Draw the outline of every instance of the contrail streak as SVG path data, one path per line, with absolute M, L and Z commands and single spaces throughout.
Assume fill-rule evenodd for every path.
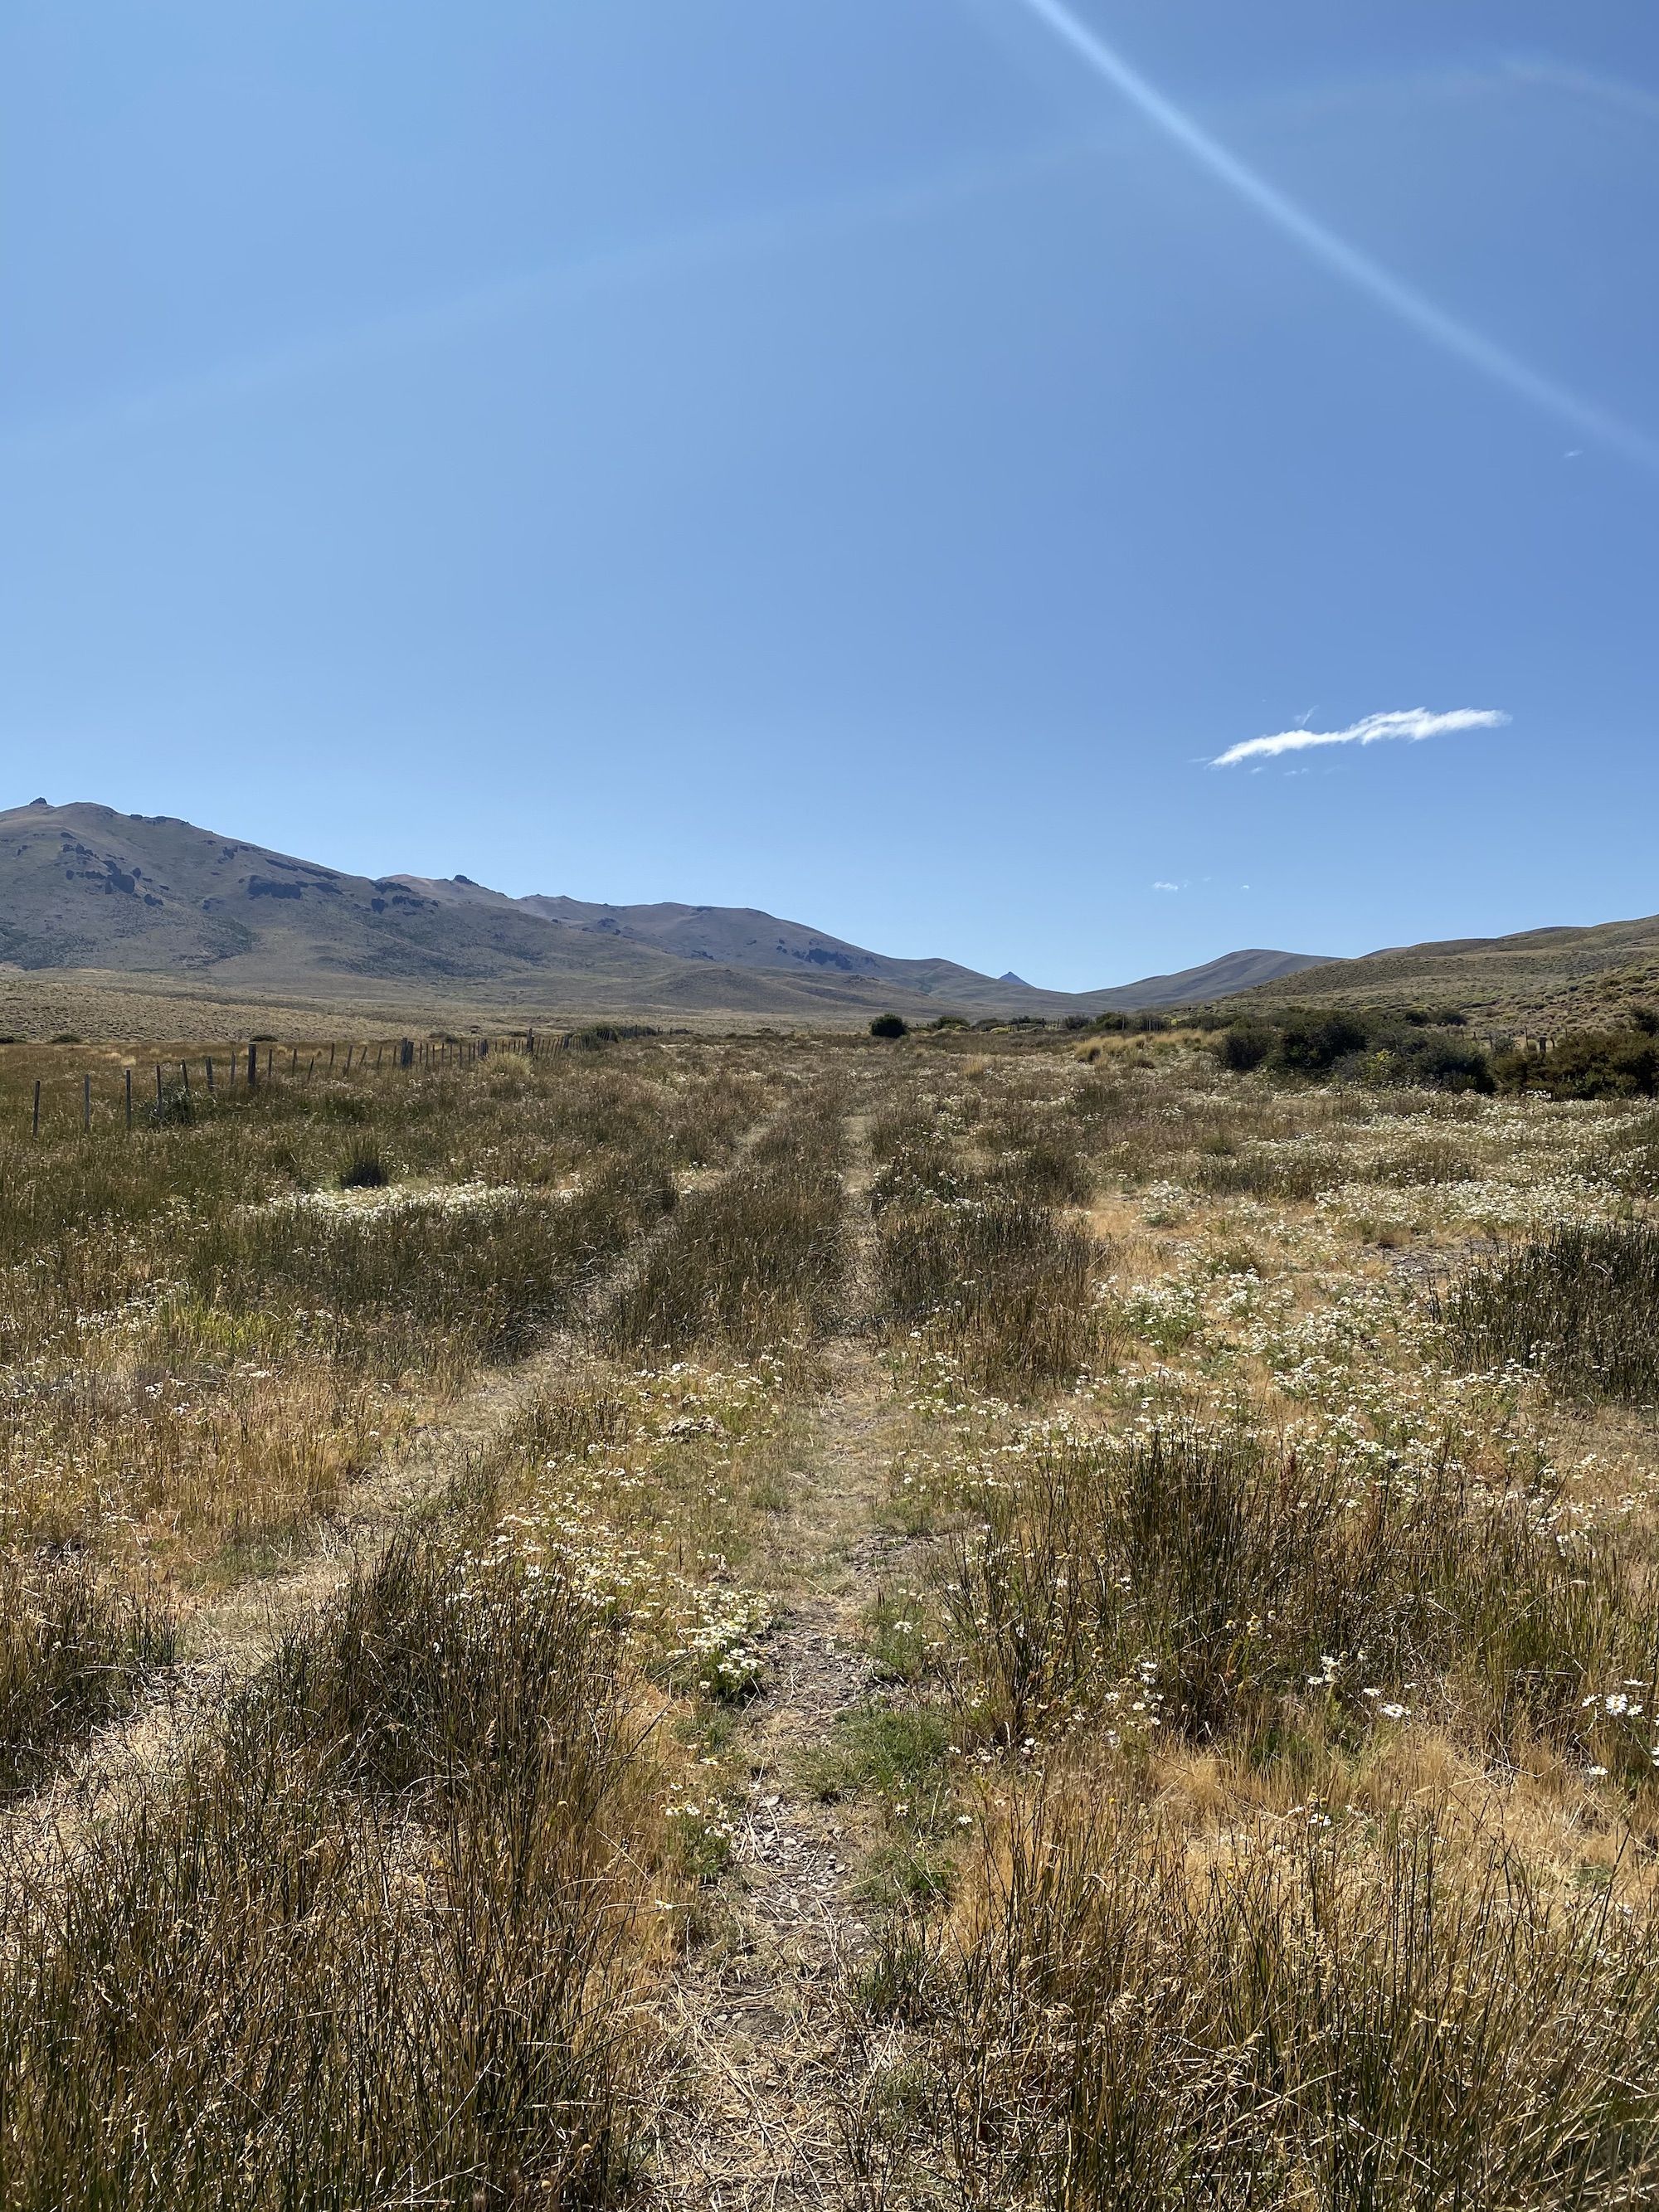
M 1653 473 L 1659 474 L 1659 443 L 1541 374 L 1443 309 L 1334 232 L 1228 149 L 1160 92 L 1058 0 L 1018 0 L 1026 9 L 1195 161 L 1316 260 L 1433 343 L 1522 398 Z

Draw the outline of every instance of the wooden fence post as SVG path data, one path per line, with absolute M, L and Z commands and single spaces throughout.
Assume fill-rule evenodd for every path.
M 89 1073 L 84 1073 L 83 1077 L 83 1133 L 90 1133 L 91 1080 Z
M 191 1097 L 191 1087 L 188 1062 L 181 1060 L 180 1067 L 184 1094 L 187 1102 Z
M 32 1135 L 38 1137 L 40 1130 L 41 1085 L 40 1079 L 34 1079 L 32 1128 Z
M 132 1071 L 130 1066 L 125 1069 L 125 1115 L 126 1130 L 130 1133 L 132 1127 Z
M 158 1114 L 163 1104 L 163 1087 L 161 1070 L 160 1065 L 156 1063 L 155 1069 L 156 1101 Z
M 205 1060 L 205 1072 L 207 1090 L 210 1097 L 215 1091 L 215 1071 L 213 1059 L 209 1055 Z
M 251 1092 L 257 1087 L 258 1077 L 257 1044 L 250 1042 L 248 1048 L 247 1072 L 247 1087 Z

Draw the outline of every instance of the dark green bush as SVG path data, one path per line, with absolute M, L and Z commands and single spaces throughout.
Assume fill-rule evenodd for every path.
M 1237 1023 L 1221 1033 L 1214 1049 L 1222 1066 L 1233 1073 L 1247 1073 L 1263 1064 L 1273 1049 L 1276 1040 L 1273 1030 L 1257 1020 Z
M 896 1013 L 886 1012 L 876 1017 L 868 1026 L 871 1036 L 885 1039 L 896 1039 L 908 1034 L 908 1024 Z
M 1362 1016 L 1339 1011 L 1289 1015 L 1280 1024 L 1272 1059 L 1277 1072 L 1317 1076 L 1329 1073 L 1344 1058 L 1364 1051 L 1372 1041 L 1371 1030 Z
M 1465 1024 L 1462 1016 L 1415 1008 L 1402 1012 L 1357 1009 L 1308 1009 L 1273 1018 L 1250 1016 L 1233 1021 L 1212 1047 L 1223 1066 L 1237 1073 L 1264 1066 L 1269 1073 L 1310 1080 L 1346 1079 L 1388 1085 L 1411 1085 L 1452 1091 L 1491 1091 L 1496 1085 L 1486 1050 L 1455 1034 Z
M 1640 1026 L 1627 1029 L 1571 1033 L 1559 1041 L 1548 1054 L 1521 1049 L 1501 1055 L 1494 1071 L 1505 1090 L 1539 1090 L 1558 1098 L 1613 1098 L 1656 1095 L 1659 1091 L 1659 1041 Z
M 1470 1091 L 1489 1093 L 1497 1087 L 1491 1064 L 1484 1049 L 1445 1031 L 1407 1029 L 1378 1041 L 1357 1071 L 1371 1082 L 1406 1084 L 1454 1091 Z

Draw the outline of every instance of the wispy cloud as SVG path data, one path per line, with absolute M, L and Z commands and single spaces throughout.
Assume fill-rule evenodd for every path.
M 1155 891 L 1169 893 L 1177 892 L 1182 887 L 1176 883 L 1161 880 L 1152 882 L 1152 887 Z
M 1499 710 L 1466 708 L 1437 713 L 1419 708 L 1376 713 L 1340 730 L 1325 732 L 1300 727 L 1234 744 L 1210 764 L 1225 768 L 1250 759 L 1265 758 L 1313 748 L 1344 744 L 1368 745 L 1385 740 L 1419 741 L 1437 735 L 1478 728 L 1492 728 L 1506 725 L 1510 717 Z
M 1649 120 L 1659 117 L 1659 95 L 1638 84 L 1560 63 L 1547 56 L 1516 55 L 1506 58 L 1504 73 L 1514 80 L 1573 93 L 1616 106 Z
M 933 221 L 985 198 L 1057 174 L 1094 158 L 1112 137 L 1097 131 L 955 165 L 933 173 L 729 216 L 672 232 L 611 242 L 569 258 L 500 274 L 472 287 L 404 303 L 332 328 L 319 329 L 240 358 L 225 359 L 144 390 L 112 394 L 76 410 L 0 424 L 0 459 L 35 452 L 47 453 L 84 435 L 134 431 L 368 362 L 402 356 L 537 314 L 580 309 L 606 294 L 687 280 L 726 267 L 800 252 L 814 242 L 831 243 L 864 230 Z

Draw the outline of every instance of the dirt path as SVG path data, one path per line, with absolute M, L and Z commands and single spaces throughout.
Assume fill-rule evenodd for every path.
M 665 2212 L 786 2212 L 848 2203 L 850 2186 L 839 2121 L 843 2054 L 838 2021 L 842 1972 L 868 1937 L 854 1887 L 862 1851 L 855 1812 L 820 1800 L 801 1781 L 803 1755 L 831 1740 L 838 1720 L 868 1698 L 875 1677 L 860 1638 L 862 1620 L 902 1540 L 877 1528 L 895 1417 L 890 1389 L 861 1326 L 870 1309 L 868 1220 L 863 1211 L 861 1162 L 848 1179 L 859 1234 L 850 1328 L 830 1347 L 830 1383 L 817 1406 L 779 1545 L 781 1618 L 770 1638 L 767 1686 L 749 1710 L 738 1753 L 749 1765 L 746 1808 L 736 1844 L 729 1933 L 690 1966 L 674 1993 L 671 2031 L 684 2067 L 674 2108 L 659 2130 L 653 2197 Z

